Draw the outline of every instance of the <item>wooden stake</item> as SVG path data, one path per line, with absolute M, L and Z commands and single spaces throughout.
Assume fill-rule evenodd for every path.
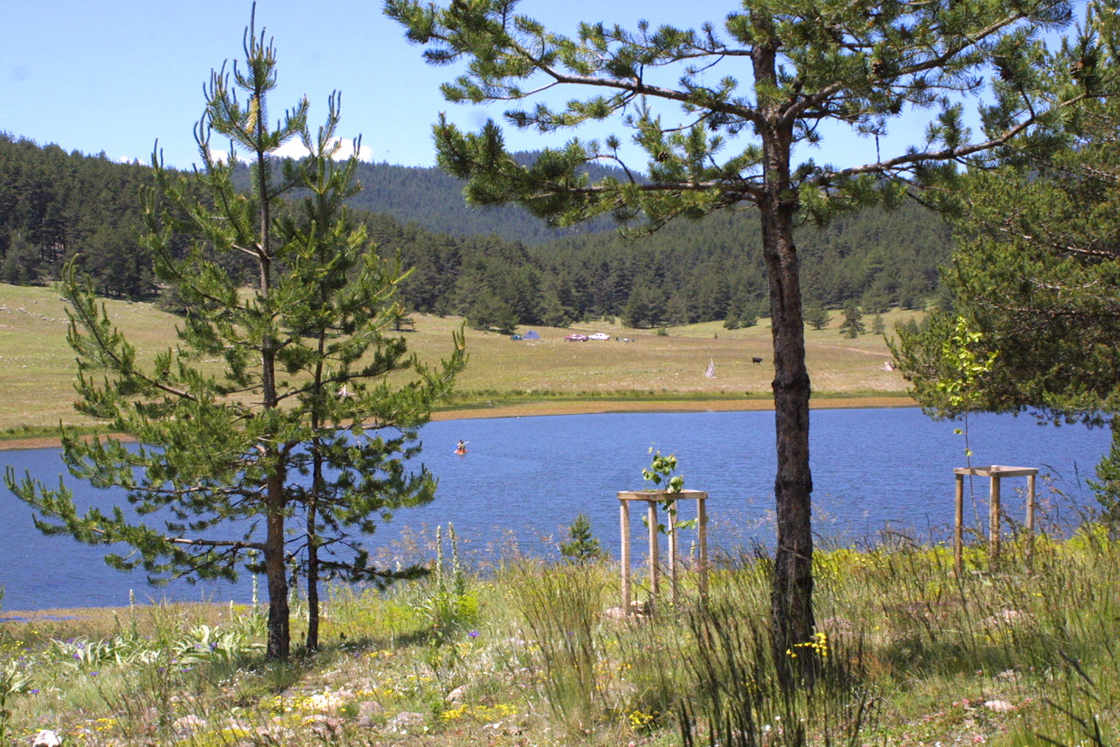
M 621 544 L 620 553 L 623 606 L 623 613 L 628 616 L 631 612 L 631 562 L 630 558 L 631 552 L 631 539 L 629 505 L 628 501 L 622 500 L 620 504 L 621 528 Z
M 963 509 L 964 475 L 960 473 L 955 474 L 956 482 L 955 513 L 954 548 L 954 567 L 955 573 L 958 577 L 962 574 L 963 564 Z
M 990 488 L 989 545 L 990 567 L 994 570 L 998 564 L 1000 547 L 1000 504 L 1001 478 L 994 470 L 990 476 Z
M 1028 569 L 1032 569 L 1033 561 L 1034 535 L 1035 517 L 1035 484 L 1036 476 L 1032 474 L 1028 476 L 1027 503 L 1026 528 L 1028 533 L 1027 558 L 1027 563 Z
M 657 512 L 657 500 L 647 500 L 647 508 L 649 537 L 650 587 L 650 599 L 652 610 L 656 610 L 656 602 L 659 595 L 659 546 Z
M 650 574 L 650 606 L 652 610 L 660 591 L 660 571 L 658 519 L 658 502 L 672 498 L 674 502 L 674 507 L 677 511 L 683 500 L 693 499 L 697 501 L 697 515 L 699 554 L 699 584 L 701 599 L 706 603 L 708 592 L 708 566 L 706 492 L 693 490 L 684 490 L 679 493 L 671 494 L 666 491 L 619 491 L 617 495 L 620 503 L 621 543 L 621 574 L 622 592 L 625 614 L 632 614 L 633 608 L 632 563 L 632 552 L 629 501 L 643 501 L 647 507 Z M 666 521 L 669 530 L 668 547 L 670 574 L 674 604 L 679 603 L 680 561 L 680 542 L 677 533 L 679 527 L 675 513 L 670 511 Z
M 708 600 L 708 565 L 706 495 L 697 498 L 698 537 L 699 551 L 699 588 L 702 602 L 706 604 Z
M 679 602 L 678 569 L 679 548 L 675 517 L 678 506 L 675 500 L 667 512 L 668 546 L 668 557 L 672 602 L 675 607 Z

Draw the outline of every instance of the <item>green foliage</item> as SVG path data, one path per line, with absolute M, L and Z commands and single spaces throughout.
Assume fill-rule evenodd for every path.
M 840 325 L 840 329 L 842 333 L 846 338 L 853 339 L 857 337 L 865 331 L 865 326 L 862 320 L 863 314 L 858 304 L 854 301 L 850 301 L 845 306 L 843 312 L 843 319 Z
M 453 526 L 448 523 L 447 542 L 450 548 L 450 560 L 445 557 L 442 527 L 437 525 L 435 539 L 437 555 L 432 568 L 431 579 L 416 607 L 429 621 L 430 630 L 439 642 L 448 640 L 455 634 L 477 623 L 479 610 L 477 597 L 468 592 L 467 577 L 459 552 L 458 540 Z
M 674 531 L 681 529 L 694 529 L 697 525 L 697 519 L 681 522 L 675 520 L 677 515 L 676 496 L 684 490 L 684 475 L 676 473 L 678 462 L 675 455 L 664 456 L 650 446 L 649 453 L 653 454 L 649 468 L 643 468 L 642 475 L 645 482 L 649 484 L 648 490 L 663 490 L 666 494 L 661 503 L 662 508 L 673 518 L 672 527 Z M 667 527 L 659 524 L 658 531 L 665 533 L 669 531 Z M 648 521 L 647 517 L 643 517 L 643 521 Z
M 263 618 L 253 615 L 234 619 L 232 624 L 222 626 L 196 625 L 186 630 L 170 629 L 162 631 L 163 635 L 143 636 L 133 630 L 119 633 L 107 639 L 70 638 L 65 641 L 52 640 L 44 653 L 61 664 L 82 672 L 98 669 L 110 664 L 124 667 L 149 665 L 154 663 L 188 665 L 204 663 L 236 664 L 258 659 L 265 649 L 260 640 L 264 631 Z
M 956 418 L 968 413 L 998 408 L 987 394 L 993 369 L 1003 353 L 993 348 L 991 337 L 972 327 L 968 319 L 935 310 L 921 322 L 912 321 L 897 327 L 898 341 L 889 344 L 900 368 L 912 384 L 911 393 L 929 415 L 939 418 Z
M 1089 479 L 1088 483 L 1093 490 L 1102 512 L 1101 521 L 1115 533 L 1120 531 L 1120 423 L 1114 415 L 1111 424 L 1111 445 L 1108 454 L 1104 455 L 1096 469 L 1096 480 Z
M 19 661 L 7 660 L 0 669 L 0 744 L 10 744 L 14 743 L 11 725 L 12 712 L 10 703 L 14 700 L 17 695 L 24 693 L 31 689 L 24 668 Z
M 235 578 L 240 570 L 266 573 L 269 602 L 269 657 L 286 658 L 289 644 L 287 560 L 294 557 L 308 578 L 312 601 L 308 645 L 315 648 L 317 582 L 336 577 L 382 584 L 417 575 L 418 569 L 385 570 L 372 566 L 360 539 L 394 511 L 431 501 L 436 479 L 425 469 L 410 474 L 404 462 L 419 451 L 416 432 L 463 365 L 462 336 L 455 337 L 453 355 L 439 367 L 427 367 L 408 357 L 404 339 L 386 334 L 401 313 L 394 296 L 399 275 L 384 266 L 343 204 L 355 191 L 355 160 L 337 164 L 338 97 L 331 96 L 326 123 L 313 135 L 307 123 L 308 101 L 302 100 L 269 130 L 268 95 L 276 84 L 276 53 L 251 26 L 245 35 L 245 66 L 212 73 L 203 121 L 195 128 L 203 167 L 195 182 L 152 162 L 157 182 L 146 203 L 144 243 L 155 258 L 159 279 L 175 288 L 186 312 L 176 348 L 160 353 L 149 367 L 138 363 L 136 348 L 116 329 L 72 263 L 63 289 L 72 307 L 69 341 L 78 355 L 77 408 L 139 442 L 133 449 L 114 436 L 85 441 L 63 430 L 64 459 L 72 475 L 97 487 L 122 489 L 132 510 L 92 508 L 80 515 L 68 488 L 51 489 L 7 470 L 7 486 L 36 510 L 39 530 L 106 547 L 121 542 L 130 552 L 110 551 L 106 562 L 124 571 L 142 567 L 151 577 Z M 276 173 L 275 151 L 297 137 L 312 155 Z M 238 150 L 249 153 L 251 189 L 244 193 L 233 186 Z M 222 161 L 210 149 L 210 133 L 231 137 L 236 151 Z M 244 289 L 242 273 L 221 255 L 245 257 L 254 267 L 252 288 Z M 299 204 L 286 210 L 281 196 L 299 189 Z M 386 377 L 408 370 L 412 377 L 391 385 Z M 181 236 L 192 237 L 189 248 L 178 244 Z
M 911 392 L 928 415 L 937 418 L 963 418 L 964 426 L 954 431 L 965 436 L 964 454 L 970 465 L 972 453 L 969 441 L 968 414 L 985 410 L 984 397 L 985 385 L 998 359 L 998 352 L 987 346 L 984 333 L 971 329 L 968 320 L 962 316 L 951 318 L 943 313 L 933 312 L 920 324 L 912 322 L 898 328 L 899 342 L 890 344 L 894 357 L 901 362 L 903 372 L 914 383 Z M 923 375 L 912 375 L 920 355 L 923 367 Z M 930 350 L 933 340 L 939 343 L 938 351 Z
M 694 684 L 690 697 L 681 698 L 681 728 L 686 744 L 705 739 L 709 743 L 751 747 L 774 744 L 796 747 L 817 743 L 811 735 L 825 733 L 838 744 L 860 744 L 862 736 L 874 731 L 876 695 L 870 690 L 864 660 L 854 651 L 850 652 L 825 632 L 819 632 L 810 640 L 784 652 L 785 659 L 814 659 L 815 678 L 797 689 L 781 688 L 779 672 L 786 662 L 775 662 L 765 626 L 757 618 L 743 615 L 736 604 L 729 602 L 695 610 L 688 615 L 687 628 L 690 641 L 685 665 Z
M 41 147 L 28 140 L 0 134 L 0 280 L 24 285 L 62 280 L 64 266 L 78 255 L 77 266 L 94 284 L 100 295 L 134 299 L 152 298 L 156 288 L 149 258 L 136 239 L 141 227 L 142 186 L 150 181 L 149 170 L 138 164 L 112 163 L 104 153 L 94 156 L 66 152 L 56 145 Z
M 880 313 L 876 313 L 873 318 L 871 330 L 872 334 L 879 336 L 883 336 L 886 330 L 885 323 Z
M 671 493 L 680 493 L 684 487 L 684 475 L 675 474 L 678 464 L 676 455 L 663 456 L 659 451 L 650 446 L 649 453 L 653 455 L 650 466 L 642 470 L 643 480 L 652 485 L 649 489 L 661 489 Z M 660 487 L 664 481 L 664 488 Z
M 609 633 L 601 628 L 598 620 L 605 602 L 605 589 L 589 566 L 526 566 L 511 579 L 512 600 L 524 623 L 526 635 L 540 649 L 532 663 L 542 671 L 541 685 L 546 696 L 545 703 L 556 719 L 569 733 L 578 734 L 600 722 L 603 714 L 611 712 L 614 693 L 609 676 L 612 670 L 604 670 L 600 662 L 606 661 Z
M 967 320 L 963 317 L 958 316 L 955 321 L 955 327 L 952 334 L 942 345 L 942 359 L 950 374 L 935 383 L 935 387 L 945 395 L 948 411 L 953 413 L 970 411 L 974 406 L 977 399 L 975 393 L 982 378 L 990 372 L 998 356 L 998 351 L 976 352 L 984 337 L 983 333 L 969 329 Z
M 1036 147 L 1007 149 L 1003 168 L 969 174 L 956 197 L 957 245 L 945 278 L 949 300 L 923 327 L 902 330 L 899 366 L 923 396 L 940 375 L 933 364 L 942 343 L 954 333 L 954 316 L 966 317 L 969 328 L 983 334 L 986 351 L 1000 351 L 993 367 L 974 392 L 976 408 L 999 412 L 1037 409 L 1048 419 L 1102 422 L 1104 414 L 1115 412 L 1120 384 L 1120 315 L 1114 290 L 1120 277 L 1120 261 L 1114 240 L 1120 197 L 1116 177 L 1120 170 L 1120 153 L 1114 137 L 1120 111 L 1113 98 L 1096 94 L 1113 86 L 1119 69 L 1115 44 L 1103 42 L 1115 37 L 1117 20 L 1112 8 L 1092 3 L 1079 33 L 1064 42 L 1056 57 L 1052 87 L 1057 96 L 1079 89 L 1085 96 L 1042 138 L 1026 143 Z
M 485 237 L 491 242 L 498 240 L 510 246 L 520 243 L 537 245 L 547 243 L 567 235 L 580 233 L 613 230 L 613 222 L 605 218 L 577 231 L 552 228 L 542 224 L 539 219 L 518 206 L 497 206 L 485 211 L 474 209 L 462 200 L 463 182 L 437 167 L 417 167 L 365 162 L 358 165 L 356 177 L 364 189 L 347 202 L 355 210 L 378 216 L 390 216 L 400 226 L 422 227 L 421 233 L 437 234 L 459 241 L 472 236 Z M 538 155 L 532 152 L 515 154 L 518 161 L 531 162 Z M 595 168 L 595 172 L 601 174 L 609 172 L 610 168 Z
M 580 512 L 568 529 L 569 540 L 561 544 L 559 548 L 562 557 L 575 564 L 584 564 L 598 561 L 604 558 L 605 554 L 598 539 L 594 536 L 590 520 L 585 512 Z
M 832 317 L 823 306 L 814 303 L 806 307 L 804 313 L 804 321 L 808 324 L 815 330 L 820 330 L 826 328 L 831 321 Z

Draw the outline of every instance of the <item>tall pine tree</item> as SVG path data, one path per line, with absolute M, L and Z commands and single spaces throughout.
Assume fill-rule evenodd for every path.
M 332 95 L 327 123 L 313 136 L 307 124 L 308 101 L 302 100 L 271 128 L 267 96 L 277 83 L 275 50 L 251 24 L 244 37 L 245 63 L 212 74 L 203 118 L 196 129 L 202 164 L 203 201 L 185 177 L 167 170 L 153 157 L 158 184 L 148 203 L 146 239 L 160 280 L 175 287 L 186 311 L 178 346 L 144 362 L 71 269 L 65 291 L 72 308 L 70 342 L 79 355 L 78 408 L 140 442 L 132 449 L 115 437 L 84 441 L 63 430 L 64 459 L 71 473 L 96 488 L 123 488 L 132 509 L 78 511 L 71 494 L 7 472 L 7 485 L 36 509 L 39 529 L 93 544 L 126 543 L 133 553 L 107 555 L 109 564 L 122 569 L 141 567 L 152 577 L 233 578 L 259 554 L 268 585 L 268 657 L 286 659 L 290 645 L 287 569 L 293 558 L 307 571 L 313 603 L 319 579 L 336 576 L 385 583 L 398 574 L 371 566 L 360 539 L 393 510 L 431 501 L 436 481 L 426 470 L 410 474 L 404 461 L 419 450 L 416 428 L 428 418 L 432 403 L 447 392 L 464 361 L 461 336 L 444 365 L 430 370 L 408 356 L 404 340 L 386 334 L 402 311 L 394 296 L 400 276 L 387 270 L 342 204 L 355 191 L 354 162 L 336 164 L 339 100 Z M 277 173 L 275 152 L 292 138 L 300 138 L 312 156 Z M 253 267 L 254 284 L 248 288 L 219 260 L 228 254 L 243 255 Z M 237 150 L 248 153 L 252 189 L 242 193 L 233 186 Z M 231 139 L 233 154 L 222 160 L 210 147 L 211 132 Z M 317 647 L 317 603 L 313 604 L 307 645 Z M 298 189 L 305 197 L 298 206 L 287 207 L 281 197 Z M 182 235 L 192 238 L 185 255 L 175 249 Z M 408 383 L 387 374 L 411 368 Z
M 524 101 L 536 97 L 538 103 L 506 112 L 509 124 L 550 134 L 588 121 L 613 119 L 629 130 L 645 155 L 645 164 L 628 164 L 618 136 L 599 142 L 574 139 L 561 148 L 544 150 L 531 166 L 522 166 L 506 151 L 501 127 L 490 121 L 479 133 L 464 133 L 444 118 L 434 127 L 440 166 L 467 180 L 466 198 L 481 205 L 515 201 L 555 224 L 568 224 L 608 212 L 620 219 L 641 219 L 654 229 L 677 217 L 700 217 L 724 208 L 747 205 L 759 211 L 770 307 L 775 370 L 777 539 L 772 599 L 773 644 L 778 657 L 813 636 L 809 440 L 810 380 L 806 369 L 798 252 L 793 239 L 796 222 L 872 203 L 895 204 L 914 186 L 952 178 L 956 166 L 1043 126 L 1067 102 L 1040 95 L 1049 60 L 1037 34 L 1069 22 L 1070 4 L 1053 0 L 996 0 L 868 3 L 813 0 L 743 0 L 725 17 L 722 30 L 710 22 L 694 31 L 640 22 L 635 32 L 603 23 L 581 23 L 575 36 L 557 34 L 517 11 L 518 0 L 454 0 L 447 8 L 415 0 L 385 0 L 386 12 L 404 26 L 409 39 L 426 46 L 425 57 L 433 64 L 463 63 L 466 71 L 442 89 L 452 102 Z M 930 113 L 925 139 L 861 165 L 841 167 L 795 158 L 795 146 L 817 144 L 828 124 L 879 139 L 900 114 Z M 993 70 L 988 105 L 982 105 L 983 132 L 975 138 L 964 124 L 960 94 L 978 90 Z M 623 167 L 624 175 L 592 179 L 584 167 L 601 160 Z M 571 91 L 556 107 L 536 94 Z M 795 664 L 811 667 L 811 657 L 800 657 Z

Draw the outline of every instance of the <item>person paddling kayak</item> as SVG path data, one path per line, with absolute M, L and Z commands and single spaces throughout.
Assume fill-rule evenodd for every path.
M 468 442 L 459 439 L 455 454 L 463 455 L 467 453 L 466 445 Z

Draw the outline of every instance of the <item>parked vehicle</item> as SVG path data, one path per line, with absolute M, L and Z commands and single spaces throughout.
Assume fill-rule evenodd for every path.
M 587 341 L 589 339 L 587 335 L 577 333 L 573 333 L 566 336 L 564 341 L 576 341 L 580 342 Z
M 590 340 L 601 341 L 605 341 L 610 340 L 610 336 L 605 333 L 594 333 L 587 338 Z

